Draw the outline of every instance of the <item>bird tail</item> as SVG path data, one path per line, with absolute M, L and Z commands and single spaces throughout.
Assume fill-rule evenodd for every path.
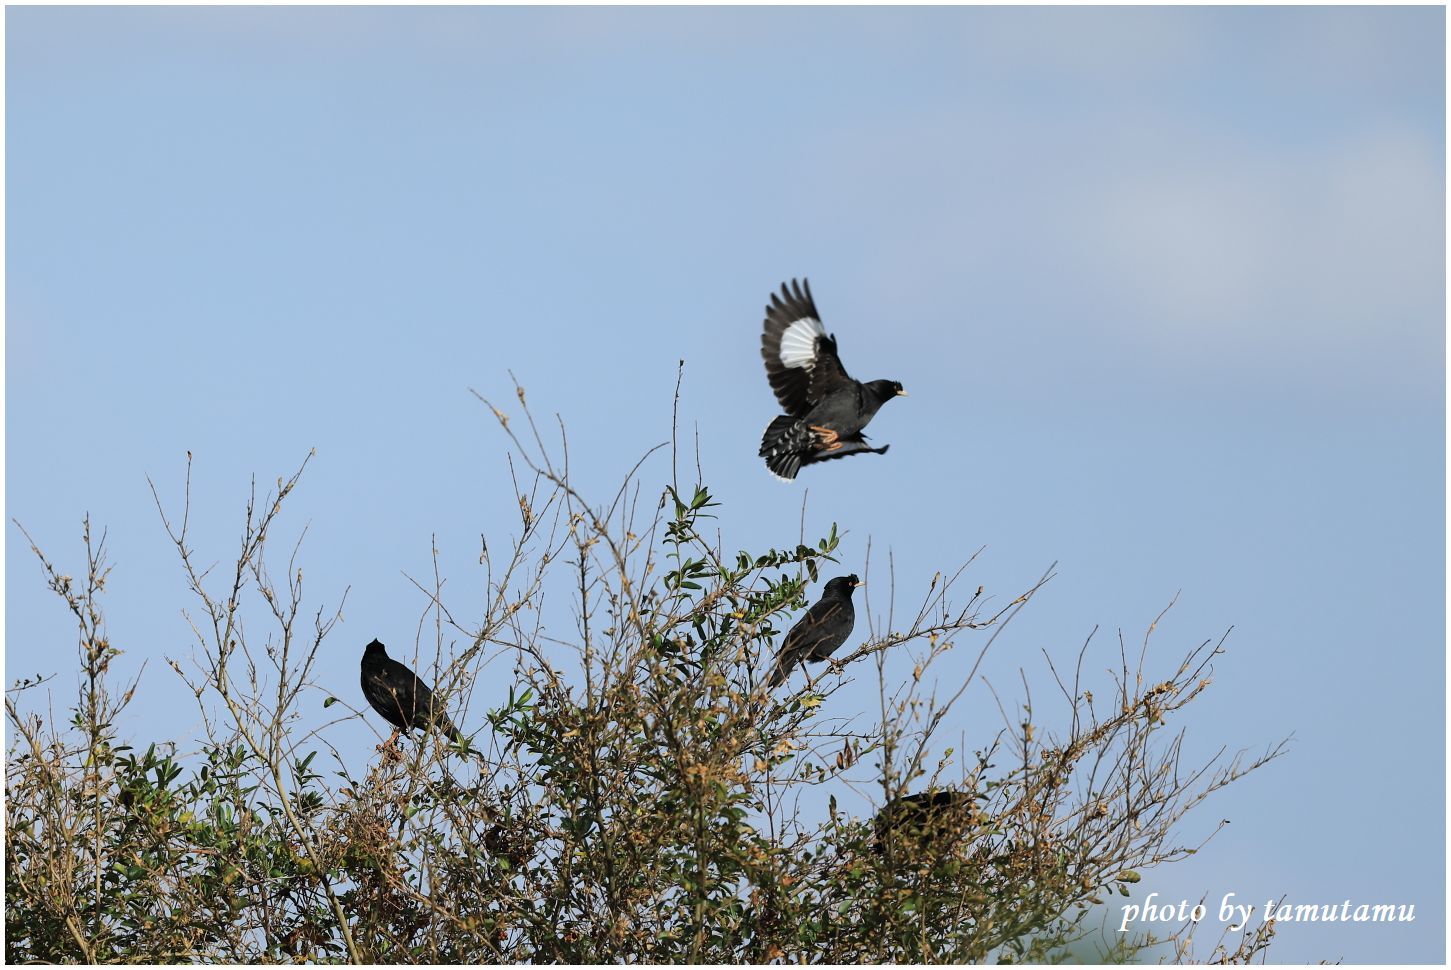
M 800 419 L 787 415 L 780 415 L 773 420 L 764 433 L 758 455 L 766 459 L 767 468 L 779 478 L 789 481 L 794 480 L 802 465 L 804 454 L 810 451 L 814 439 L 810 430 Z
M 467 746 L 467 741 L 462 734 L 445 714 L 438 712 L 433 715 L 433 726 L 454 742 L 462 746 Z
M 775 664 L 767 678 L 765 686 L 768 690 L 773 689 L 783 682 L 787 680 L 794 665 L 794 658 L 790 658 L 783 652 L 777 659 Z
M 789 482 L 795 479 L 802 464 L 802 457 L 797 454 L 787 453 L 789 454 L 767 457 L 766 464 L 769 471 L 780 480 Z

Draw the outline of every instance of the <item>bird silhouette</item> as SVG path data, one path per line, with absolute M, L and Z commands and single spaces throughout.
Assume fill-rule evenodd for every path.
M 449 719 L 430 689 L 409 668 L 388 656 L 383 643 L 374 638 L 366 647 L 361 662 L 361 684 L 364 695 L 374 710 L 396 728 L 406 731 L 417 727 L 426 729 L 433 726 L 458 744 L 465 744 L 465 739 Z
M 874 817 L 875 848 L 878 853 L 884 852 L 887 840 L 892 837 L 900 844 L 919 850 L 935 842 L 960 837 L 972 822 L 976 796 L 972 793 L 953 790 L 940 790 L 912 794 L 893 799 Z
M 854 625 L 854 609 L 851 598 L 855 588 L 862 584 L 854 573 L 828 581 L 821 596 L 785 636 L 775 664 L 767 680 L 766 687 L 773 688 L 788 678 L 792 668 L 804 662 L 823 662 L 850 637 Z
M 871 447 L 862 431 L 885 402 L 906 393 L 899 382 L 890 380 L 858 381 L 848 375 L 838 355 L 836 339 L 822 326 L 807 280 L 792 280 L 789 287 L 783 283 L 780 295 L 773 293 L 766 311 L 761 350 L 769 382 L 785 414 L 774 419 L 764 433 L 759 451 L 771 473 L 783 480 L 793 480 L 802 466 L 866 452 L 884 454 L 889 446 Z

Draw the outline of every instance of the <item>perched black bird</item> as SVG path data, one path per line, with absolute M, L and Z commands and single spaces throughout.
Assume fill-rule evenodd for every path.
M 854 626 L 854 610 L 852 599 L 853 590 L 862 584 L 856 574 L 834 578 L 827 582 L 821 597 L 786 634 L 780 652 L 766 684 L 770 689 L 787 679 L 792 669 L 800 663 L 825 661 L 850 635 Z
M 934 842 L 954 840 L 966 831 L 973 819 L 976 796 L 971 793 L 952 790 L 913 793 L 894 799 L 874 817 L 875 848 L 878 853 L 884 852 L 887 839 L 892 836 L 901 844 L 913 849 L 920 849 Z
M 384 644 L 375 639 L 366 646 L 361 663 L 361 682 L 363 693 L 373 709 L 387 721 L 402 730 L 435 727 L 459 744 L 465 744 L 464 738 L 449 719 L 430 689 L 407 667 L 387 656 Z
M 898 381 L 880 380 L 863 383 L 848 376 L 837 354 L 837 340 L 823 328 L 806 279 L 799 284 L 793 278 L 789 288 L 783 283 L 780 295 L 773 293 L 766 314 L 762 339 L 762 353 L 769 382 L 785 414 L 774 419 L 764 433 L 759 453 L 772 473 L 783 480 L 793 480 L 802 466 L 864 452 L 884 454 L 889 446 L 871 447 L 862 431 L 882 405 L 893 397 L 907 394 Z

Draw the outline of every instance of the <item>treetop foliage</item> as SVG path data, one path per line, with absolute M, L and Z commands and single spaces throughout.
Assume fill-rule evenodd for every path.
M 1023 673 L 1023 697 L 1002 698 L 977 676 L 985 654 L 1051 575 L 1005 596 L 964 580 L 973 560 L 931 579 L 912 618 L 858 633 L 819 671 L 769 691 L 762 685 L 782 634 L 838 552 L 839 531 L 765 550 L 729 550 L 708 533 L 727 516 L 704 482 L 648 484 L 639 463 L 607 504 L 590 504 L 570 480 L 567 437 L 547 448 L 518 388 L 525 438 L 502 409 L 489 405 L 509 439 L 520 530 L 502 556 L 482 548 L 486 595 L 463 610 L 420 582 L 435 624 L 439 665 L 427 674 L 446 710 L 461 711 L 486 667 L 494 683 L 509 666 L 504 699 L 484 716 L 455 717 L 476 757 L 430 732 L 381 743 L 361 766 L 334 747 L 318 712 L 360 717 L 356 682 L 318 684 L 315 661 L 341 610 L 304 606 L 300 549 L 273 538 L 306 466 L 248 503 L 235 556 L 219 558 L 190 544 L 191 493 L 178 513 L 157 502 L 191 598 L 192 656 L 165 659 L 195 696 L 203 727 L 200 738 L 128 741 L 114 727 L 145 684 L 114 684 L 102 602 L 110 561 L 87 520 L 83 579 L 62 574 L 31 540 L 47 582 L 75 619 L 81 678 L 64 724 L 28 703 L 42 683 L 18 681 L 7 694 L 6 956 L 10 961 L 429 962 L 1015 962 L 1056 960 L 1092 931 L 1101 904 L 1128 894 L 1143 872 L 1198 851 L 1216 827 L 1185 842 L 1180 821 L 1206 797 L 1277 756 L 1284 745 L 1190 762 L 1179 714 L 1208 688 L 1223 637 L 1189 646 L 1175 664 L 1150 663 L 1148 644 L 1089 637 L 1069 670 L 1046 661 Z M 1002 727 L 963 751 L 943 740 L 966 693 L 1001 709 Z M 841 711 L 835 702 L 844 683 L 876 678 L 877 710 Z M 1244 961 L 1267 945 L 1272 928 L 1208 957 Z M 905 682 L 889 678 L 885 656 L 906 649 L 917 661 Z M 542 617 L 566 602 L 577 628 L 566 641 Z M 1156 942 L 1141 937 L 1096 955 L 1121 960 Z

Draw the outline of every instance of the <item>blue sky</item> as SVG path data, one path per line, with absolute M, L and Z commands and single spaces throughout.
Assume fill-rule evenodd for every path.
M 1276 960 L 1442 961 L 1444 942 L 1444 12 L 1439 8 L 789 9 L 8 8 L 7 25 L 6 508 L 72 573 L 85 511 L 111 536 L 109 627 L 126 671 L 151 661 L 123 731 L 142 741 L 192 735 L 199 719 L 160 657 L 188 655 L 185 584 L 154 510 L 145 476 L 174 504 L 193 451 L 193 527 L 210 561 L 232 553 L 250 476 L 267 484 L 318 451 L 282 524 L 308 531 L 301 555 L 313 604 L 333 604 L 350 587 L 344 622 L 326 643 L 318 679 L 356 704 L 358 650 L 375 635 L 409 655 L 426 602 L 403 575 L 429 576 L 433 534 L 461 614 L 479 585 L 478 535 L 500 546 L 517 527 L 501 436 L 468 389 L 506 400 L 512 368 L 540 413 L 563 415 L 584 490 L 603 499 L 646 448 L 667 438 L 676 360 L 686 360 L 681 416 L 697 430 L 728 549 L 793 543 L 808 489 L 808 532 L 842 524 L 844 566 L 890 546 L 904 590 L 986 548 L 969 575 L 1007 602 L 1057 560 L 1059 575 L 997 644 L 984 672 L 995 685 L 1075 651 L 1092 628 L 1135 638 L 1180 589 L 1151 655 L 1169 665 L 1189 646 L 1235 626 L 1211 692 L 1184 716 L 1193 750 L 1253 748 L 1294 733 L 1290 755 L 1206 804 L 1185 826 L 1188 842 L 1223 816 L 1234 823 L 1201 854 L 1145 881 L 1163 897 L 1415 903 L 1415 924 L 1284 926 Z M 892 452 L 808 469 L 794 487 L 773 481 L 754 452 L 774 412 L 756 348 L 768 291 L 804 274 L 854 376 L 900 379 L 912 395 L 885 408 L 870 429 Z M 6 548 L 6 676 L 73 670 L 72 627 L 11 525 Z M 980 684 L 965 698 L 957 730 L 984 739 L 1000 717 Z M 376 726 L 353 720 L 328 735 L 355 766 L 370 756 Z M 480 722 L 503 678 L 478 689 L 462 721 Z M 867 676 L 833 701 L 876 696 Z

